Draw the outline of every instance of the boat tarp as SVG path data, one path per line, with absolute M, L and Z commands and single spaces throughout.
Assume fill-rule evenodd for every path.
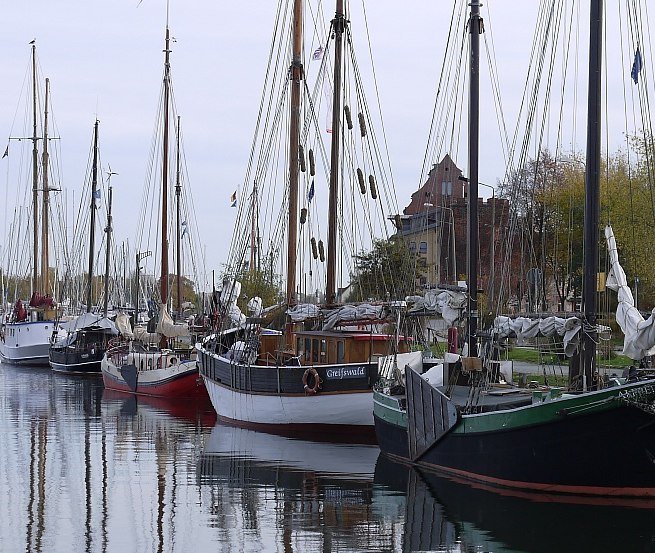
M 79 330 L 92 328 L 107 331 L 108 334 L 117 335 L 119 332 L 115 323 L 103 315 L 90 313 L 84 313 L 84 314 L 76 318 L 61 324 L 61 328 L 69 332 Z
M 293 322 L 301 322 L 307 319 L 317 318 L 321 315 L 321 311 L 319 307 L 315 304 L 302 303 L 304 304 L 298 304 L 288 309 L 286 312 L 289 316 Z
M 330 330 L 340 323 L 351 321 L 361 321 L 366 320 L 377 321 L 386 317 L 383 305 L 376 305 L 364 303 L 362 304 L 354 304 L 344 305 L 336 309 L 325 312 L 325 321 L 322 330 Z
M 459 319 L 462 318 L 463 313 L 467 303 L 467 294 L 462 291 L 435 289 L 431 289 L 426 291 L 423 296 L 406 296 L 405 301 L 413 303 L 412 307 L 408 311 L 409 314 L 420 311 L 425 311 L 429 313 L 440 314 L 450 327 Z
M 655 354 L 655 307 L 647 319 L 643 317 L 635 305 L 633 294 L 627 283 L 627 278 L 625 272 L 620 264 L 616 242 L 612 227 L 608 225 L 605 229 L 605 234 L 610 261 L 610 270 L 606 280 L 606 287 L 617 292 L 618 300 L 616 315 L 617 322 L 624 334 L 624 341 L 623 354 L 631 359 L 636 360 Z
M 175 324 L 166 307 L 163 303 L 160 307 L 159 318 L 156 330 L 158 334 L 161 334 L 169 338 L 185 336 L 189 336 L 191 335 L 189 327 L 186 323 L 180 324 Z
M 551 337 L 558 336 L 562 338 L 564 346 L 564 353 L 570 358 L 578 347 L 582 325 L 580 318 L 576 316 L 566 318 L 553 316 L 548 316 L 540 318 L 497 316 L 494 321 L 493 331 L 499 338 L 516 337 L 519 345 L 526 340 L 541 336 Z

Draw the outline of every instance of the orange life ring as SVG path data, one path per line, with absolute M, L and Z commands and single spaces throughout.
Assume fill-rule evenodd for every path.
M 318 373 L 316 369 L 311 367 L 304 372 L 302 380 L 303 385 L 305 392 L 311 395 L 317 394 L 320 388 L 321 381 Z M 314 381 L 313 386 L 309 386 L 308 382 L 310 375 L 312 376 Z

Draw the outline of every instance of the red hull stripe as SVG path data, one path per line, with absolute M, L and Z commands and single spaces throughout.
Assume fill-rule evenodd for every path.
M 496 486 L 515 488 L 523 490 L 528 490 L 558 494 L 569 494 L 614 497 L 650 497 L 655 498 L 655 488 L 619 488 L 596 486 L 582 486 L 549 484 L 517 481 L 502 479 L 462 470 L 438 465 L 429 465 L 430 469 L 435 469 L 446 474 L 460 476 L 468 480 L 490 483 Z

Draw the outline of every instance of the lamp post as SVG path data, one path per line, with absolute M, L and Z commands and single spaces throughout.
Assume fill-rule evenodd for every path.
M 489 287 L 489 300 L 490 304 L 493 303 L 494 297 L 495 264 L 495 253 L 496 231 L 496 212 L 495 191 L 495 187 L 478 181 L 478 185 L 490 188 L 492 192 L 492 225 L 491 256 L 491 260 L 490 275 L 489 279 L 491 283 Z M 468 183 L 469 179 L 462 175 L 458 176 L 458 180 Z M 470 202 L 470 196 L 467 191 L 467 196 Z

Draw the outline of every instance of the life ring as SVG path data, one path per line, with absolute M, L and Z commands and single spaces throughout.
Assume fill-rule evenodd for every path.
M 171 357 L 169 363 L 170 366 L 173 366 L 177 364 L 177 358 L 175 357 Z
M 302 380 L 303 385 L 305 392 L 311 395 L 317 394 L 320 388 L 321 381 L 318 373 L 316 369 L 311 367 L 304 372 Z M 308 382 L 311 375 L 313 378 L 313 385 L 309 386 Z

